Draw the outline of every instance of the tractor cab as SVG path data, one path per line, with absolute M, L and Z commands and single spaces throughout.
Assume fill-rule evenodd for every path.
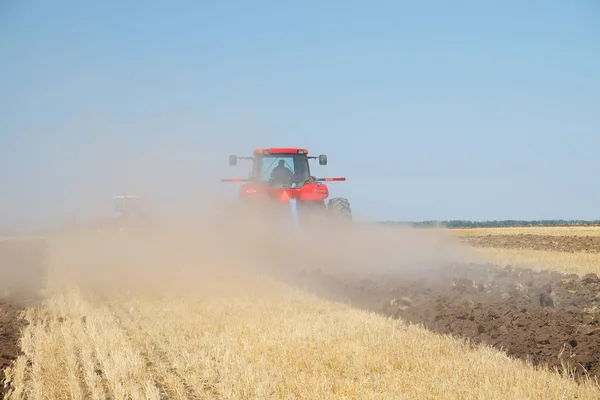
M 327 165 L 327 156 L 322 154 L 318 156 L 309 156 L 307 150 L 303 148 L 265 148 L 255 150 L 252 156 L 245 156 L 229 155 L 229 166 L 237 165 L 238 160 L 248 160 L 253 162 L 248 178 L 221 178 L 220 182 L 238 182 L 243 183 L 239 190 L 240 196 L 243 200 L 253 202 L 257 200 L 270 199 L 278 203 L 288 203 L 293 204 L 292 208 L 297 211 L 299 215 L 303 215 L 312 210 L 326 210 L 327 214 L 335 219 L 351 220 L 351 214 L 348 199 L 336 197 L 329 199 L 329 190 L 325 182 L 346 181 L 345 177 L 329 178 L 317 178 L 312 176 L 309 163 L 310 159 L 318 159 L 319 165 Z
M 230 156 L 229 165 L 236 165 L 238 159 L 250 159 L 253 163 L 250 175 L 248 180 L 252 182 L 274 187 L 289 188 L 298 188 L 303 186 L 307 182 L 312 180 L 309 162 L 309 159 L 313 159 L 318 158 L 320 165 L 327 165 L 327 155 L 321 155 L 318 157 L 309 157 L 307 149 L 285 148 L 256 149 L 252 157 L 238 157 L 234 155 Z

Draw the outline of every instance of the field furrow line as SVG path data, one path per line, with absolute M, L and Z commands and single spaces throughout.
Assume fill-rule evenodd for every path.
M 135 331 L 145 335 L 147 348 L 156 354 L 158 362 L 172 374 L 177 377 L 184 386 L 187 398 L 212 399 L 224 397 L 221 385 L 221 378 L 222 362 L 219 352 L 221 348 L 218 343 L 212 343 L 214 347 L 207 348 L 207 344 L 198 339 L 198 327 L 190 316 L 194 313 L 194 308 L 166 300 L 157 308 L 135 299 L 130 299 L 124 303 L 119 302 L 120 308 L 125 314 L 125 318 L 133 322 Z
M 134 314 L 132 311 L 119 302 L 112 303 L 112 309 L 118 319 L 121 326 L 124 330 L 130 341 L 142 349 L 142 354 L 160 392 L 160 399 L 197 399 L 198 397 L 194 390 L 170 363 L 168 353 L 160 349 L 155 339 L 150 335 L 148 331 L 145 331 L 139 322 L 139 316 Z
M 49 391 L 55 388 L 45 383 L 50 382 L 56 382 L 55 377 L 47 376 L 51 374 L 47 369 L 43 368 L 43 364 L 47 355 L 45 350 L 49 348 L 51 343 L 49 335 L 45 331 L 50 328 L 48 320 L 40 315 L 39 309 L 36 318 L 33 322 L 32 336 L 33 346 L 33 350 L 30 359 L 32 360 L 31 367 L 31 398 L 45 398 L 44 388 Z
M 65 316 L 73 316 L 70 320 L 72 325 L 71 332 L 72 336 L 76 342 L 79 349 L 80 377 L 85 388 L 85 397 L 94 400 L 106 399 L 108 391 L 108 383 L 98 371 L 101 371 L 100 366 L 93 343 L 91 342 L 89 333 L 87 332 L 86 325 L 87 318 L 82 313 L 80 309 L 81 303 L 77 297 L 71 296 L 72 301 L 68 301 L 69 297 L 64 294 L 58 297 L 59 308 Z
M 78 399 L 89 398 L 90 389 L 82 379 L 83 371 L 81 351 L 81 344 L 77 340 L 76 330 L 80 322 L 72 318 L 64 318 L 71 314 L 65 296 L 58 296 L 56 307 L 52 307 L 54 318 L 60 322 L 60 339 L 63 343 L 62 348 L 65 354 L 66 362 L 65 366 L 67 381 L 66 389 L 72 399 Z
M 106 392 L 110 397 L 117 398 L 150 399 L 158 399 L 158 389 L 147 375 L 146 365 L 139 350 L 130 341 L 125 332 L 120 326 L 115 315 L 107 306 L 95 302 L 81 301 L 82 313 L 79 317 L 83 322 L 82 336 L 86 336 L 90 339 L 97 361 L 97 365 L 94 372 L 102 377 L 102 382 L 106 382 Z

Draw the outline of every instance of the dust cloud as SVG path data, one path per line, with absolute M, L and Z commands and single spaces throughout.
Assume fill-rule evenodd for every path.
M 248 171 L 245 163 L 233 168 L 226 165 L 229 153 L 248 154 L 256 147 L 283 144 L 248 116 L 216 127 L 206 119 L 190 117 L 181 112 L 176 122 L 170 119 L 151 119 L 143 123 L 148 135 L 141 135 L 138 128 L 117 128 L 99 117 L 78 119 L 74 125 L 87 135 L 78 139 L 72 148 L 67 148 L 56 154 L 62 161 L 38 178 L 63 184 L 45 184 L 49 192 L 40 197 L 53 204 L 62 222 L 43 232 L 47 246 L 44 263 L 48 265 L 48 282 L 50 290 L 75 286 L 102 293 L 113 291 L 192 293 L 197 292 L 199 283 L 228 277 L 245 278 L 266 275 L 294 283 L 296 274 L 308 269 L 320 269 L 335 273 L 368 274 L 376 271 L 400 274 L 415 273 L 448 262 L 468 262 L 477 260 L 470 250 L 442 230 L 423 231 L 359 223 L 339 226 L 318 220 L 299 229 L 286 219 L 287 210 L 280 204 L 246 208 L 237 201 L 237 184 L 219 182 L 220 177 L 245 177 Z M 122 233 L 112 215 L 112 195 L 126 194 L 142 194 L 147 202 L 145 219 L 127 225 Z M 3 277 L 26 267 L 17 263 L 4 263 Z M 40 281 L 38 272 L 31 274 L 32 288 Z
M 0 239 L 0 297 L 10 297 L 14 300 L 25 301 L 31 298 L 31 294 L 37 295 L 37 291 L 44 286 L 46 282 L 48 262 L 49 258 L 47 242 L 40 238 L 15 238 L 5 237 Z
M 247 209 L 233 199 L 220 202 L 205 202 L 201 210 L 190 209 L 190 218 L 186 220 L 165 220 L 126 225 L 124 231 L 119 231 L 116 225 L 104 225 L 100 228 L 83 226 L 73 230 L 57 233 L 48 238 L 50 263 L 49 286 L 52 290 L 77 286 L 95 294 L 107 294 L 117 291 L 150 295 L 156 293 L 203 295 L 198 291 L 209 282 L 236 282 L 231 291 L 240 290 L 240 281 L 251 285 L 256 276 L 267 276 L 292 284 L 301 282 L 295 279 L 301 273 L 312 270 L 320 270 L 329 274 L 348 274 L 359 277 L 377 273 L 400 275 L 430 274 L 448 262 L 475 262 L 475 257 L 468 248 L 443 231 L 420 231 L 408 228 L 393 228 L 369 224 L 334 225 L 325 220 L 298 227 L 286 218 L 286 210 L 278 210 L 280 203 Z M 222 294 L 227 294 L 227 288 L 221 287 Z M 282 211 L 281 216 L 272 211 Z

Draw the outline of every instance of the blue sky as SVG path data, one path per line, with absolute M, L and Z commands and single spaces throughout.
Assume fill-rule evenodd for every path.
M 553 1 L 366 1 L 292 2 L 276 1 L 168 2 L 150 1 L 59 2 L 7 0 L 0 5 L 0 180 L 2 187 L 0 219 L 6 224 L 51 223 L 110 201 L 111 196 L 129 188 L 142 188 L 170 204 L 200 195 L 202 187 L 233 197 L 236 187 L 217 183 L 220 176 L 245 175 L 244 166 L 227 167 L 228 153 L 248 153 L 256 146 L 297 146 L 329 155 L 329 165 L 313 169 L 318 176 L 346 176 L 349 181 L 330 185 L 334 195 L 349 196 L 358 219 L 479 219 L 600 218 L 600 6 L 593 0 Z

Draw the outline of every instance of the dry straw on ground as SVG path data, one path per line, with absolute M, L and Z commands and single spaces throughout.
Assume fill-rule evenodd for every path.
M 115 398 L 150 399 L 172 398 L 223 399 L 496 399 L 596 399 L 600 397 L 600 388 L 593 382 L 578 384 L 568 377 L 509 358 L 499 351 L 480 346 L 471 348 L 456 338 L 437 335 L 425 329 L 315 297 L 272 280 L 222 271 L 223 264 L 215 266 L 210 274 L 197 274 L 184 285 L 185 292 L 161 291 L 153 277 L 172 276 L 190 263 L 209 263 L 216 259 L 211 257 L 180 259 L 167 270 L 159 268 L 167 259 L 174 260 L 182 245 L 171 243 L 160 252 L 127 257 L 128 265 L 143 265 L 150 281 L 128 294 L 127 285 L 140 277 L 138 270 L 118 270 L 130 279 L 113 292 L 106 291 L 112 284 L 116 269 L 100 269 L 102 265 L 114 264 L 103 244 L 92 254 L 80 240 L 75 254 L 68 243 L 59 244 L 57 249 L 70 255 L 54 266 L 54 285 L 44 306 L 28 309 L 24 316 L 29 322 L 21 339 L 23 353 L 7 372 L 12 399 L 92 399 Z M 103 290 L 92 292 L 76 283 L 88 281 L 66 272 L 82 262 L 91 266 L 79 273 L 104 285 Z M 188 240 L 186 249 L 197 247 L 198 240 Z M 423 252 L 412 255 L 418 261 L 425 257 Z M 418 243 L 408 242 L 411 249 Z
M 600 253 L 594 252 L 578 251 L 572 252 L 537 250 L 525 248 L 520 249 L 492 248 L 476 248 L 475 251 L 488 260 L 502 264 L 514 264 L 536 269 L 548 269 L 582 275 L 589 273 L 597 273 L 600 277 Z M 454 229 L 449 231 L 454 235 L 460 237 L 468 237 L 492 235 L 518 235 L 522 234 L 546 236 L 554 236 L 559 241 L 561 237 L 584 236 L 595 237 L 600 236 L 600 227 L 593 226 L 589 227 L 583 226 L 576 227 L 521 227 Z
M 490 261 L 504 265 L 509 264 L 527 267 L 538 270 L 543 269 L 548 269 L 561 272 L 572 273 L 583 275 L 590 273 L 595 273 L 600 277 L 600 253 L 576 252 L 573 253 L 524 249 L 479 248 L 474 250 Z
M 451 229 L 451 231 L 454 235 L 461 236 L 475 236 L 498 235 L 509 235 L 530 234 L 556 236 L 600 236 L 600 226 L 566 226 L 564 227 L 509 227 L 487 228 L 463 228 Z
M 256 285 L 264 295 L 244 292 L 245 282 L 237 294 L 216 298 L 178 298 L 170 296 L 158 299 L 122 297 L 105 302 L 94 300 L 74 290 L 57 292 L 51 297 L 46 308 L 29 310 L 25 316 L 30 322 L 22 338 L 24 353 L 7 373 L 14 388 L 11 398 L 123 398 L 146 399 L 174 398 L 237 399 L 247 398 L 306 399 L 473 399 L 523 398 L 536 399 L 598 398 L 600 392 L 595 385 L 580 385 L 547 370 L 539 370 L 508 358 L 498 351 L 482 347 L 473 349 L 453 338 L 433 334 L 421 328 L 353 309 L 346 305 L 324 301 L 307 294 L 267 280 L 257 280 Z

